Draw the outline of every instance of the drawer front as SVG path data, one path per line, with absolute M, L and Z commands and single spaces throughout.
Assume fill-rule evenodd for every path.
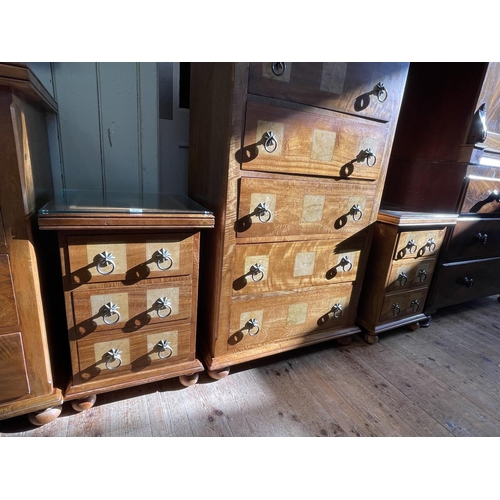
M 406 259 L 399 262 L 394 262 L 391 268 L 386 288 L 386 292 L 402 291 L 407 289 L 428 286 L 430 284 L 436 263 L 436 259 L 426 259 L 414 261 L 409 261 Z
M 460 213 L 496 213 L 500 212 L 500 179 L 496 179 L 470 175 L 466 179 L 466 189 Z
M 310 292 L 301 292 L 241 301 L 233 301 L 231 308 L 230 330 L 228 340 L 228 350 L 247 349 L 260 345 L 302 335 L 325 328 L 340 328 L 354 324 L 355 305 L 351 305 L 352 283 L 331 286 Z
M 433 285 L 433 294 L 432 303 L 429 307 L 434 308 L 438 308 L 483 297 L 500 293 L 500 285 L 497 279 L 492 279 L 500 274 L 500 258 L 495 258 L 459 263 L 445 264 L 440 268 L 438 276 Z
M 401 319 L 416 314 L 422 313 L 424 307 L 428 289 L 424 288 L 425 289 L 418 289 L 400 293 L 388 295 L 385 297 L 381 311 L 379 321 L 381 322 Z
M 471 218 L 464 219 L 460 218 L 453 230 L 453 235 L 446 251 L 446 256 L 447 260 L 467 259 L 492 257 L 500 255 L 500 218 L 491 219 Z
M 395 260 L 425 258 L 432 256 L 437 255 L 441 246 L 445 235 L 446 229 L 439 229 L 401 232 L 397 242 L 394 257 Z
M 81 340 L 76 343 L 78 355 L 79 366 L 74 368 L 74 375 L 83 382 L 93 380 L 97 377 L 108 377 L 130 372 L 137 373 L 149 369 L 188 360 L 192 349 L 191 342 L 191 329 L 189 325 L 181 326 L 123 336 L 121 332 L 96 340 Z
M 191 283 L 187 281 L 158 281 L 144 285 L 125 286 L 120 283 L 114 283 L 110 286 L 86 286 L 72 291 L 72 298 L 75 323 L 75 335 L 80 338 L 96 331 L 120 329 L 125 332 L 132 332 L 151 324 L 169 322 L 179 320 L 189 320 L 191 315 Z
M 292 63 L 250 63 L 248 93 L 256 94 L 338 111 L 355 115 L 374 118 L 384 121 L 389 121 L 397 116 L 401 96 L 405 85 L 408 63 L 384 62 L 365 63 L 361 62 L 341 63 Z M 379 93 L 377 86 L 381 82 L 386 90 Z
M 193 236 L 164 235 L 125 235 L 71 236 L 67 238 L 70 273 L 72 282 L 78 284 L 95 282 L 133 280 L 182 275 L 191 275 L 193 268 Z
M 348 181 L 303 181 L 275 180 L 260 178 L 241 178 L 237 228 L 237 237 L 284 236 L 301 236 L 311 234 L 337 234 L 343 237 L 354 235 L 366 227 L 370 222 L 376 187 L 375 183 Z
M 303 112 L 278 106 L 249 102 L 247 106 L 243 153 L 241 165 L 243 169 L 272 172 L 374 180 L 378 178 L 383 161 L 388 131 L 387 124 L 338 115 Z
M 336 240 L 258 244 L 236 245 L 233 286 L 233 295 L 253 294 L 274 291 L 283 291 L 332 283 L 354 281 L 356 278 L 361 251 L 364 245 L 364 240 L 359 239 L 349 242 L 344 242 Z

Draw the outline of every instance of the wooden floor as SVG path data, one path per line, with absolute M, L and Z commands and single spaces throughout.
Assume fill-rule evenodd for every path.
M 95 407 L 78 414 L 65 402 L 60 418 L 42 427 L 33 427 L 25 416 L 0 421 L 0 436 L 107 436 L 124 437 L 177 436 L 181 437 L 312 436 L 500 436 L 500 306 L 495 296 L 440 310 L 434 315 L 430 327 L 411 331 L 407 326 L 381 335 L 378 344 L 367 345 L 360 336 L 355 336 L 351 345 L 345 347 L 332 342 L 286 353 L 248 364 L 232 367 L 229 377 L 216 382 L 201 373 L 199 383 L 186 389 L 174 379 L 135 388 L 99 395 Z

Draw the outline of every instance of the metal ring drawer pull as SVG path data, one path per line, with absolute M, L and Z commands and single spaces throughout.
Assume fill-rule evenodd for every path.
M 106 303 L 102 308 L 104 312 L 103 316 L 103 320 L 107 325 L 111 325 L 115 324 L 119 322 L 121 317 L 119 312 L 118 311 L 119 307 L 118 305 L 111 302 Z M 116 316 L 114 320 L 110 321 L 109 318 L 113 318 L 111 317 Z
M 418 300 L 416 299 L 412 301 L 411 304 L 413 311 L 416 312 L 419 310 L 420 306 L 420 304 Z
M 370 148 L 364 150 L 359 153 L 356 159 L 359 163 L 366 161 L 366 163 L 369 167 L 373 167 L 376 163 L 377 159 L 375 154 L 374 154 Z
M 398 277 L 399 283 L 400 281 L 400 286 L 402 286 L 406 285 L 408 281 L 408 277 L 406 273 L 402 272 L 401 272 Z
M 263 137 L 265 141 L 264 146 L 265 151 L 269 153 L 273 153 L 277 149 L 278 145 L 278 142 L 275 133 L 271 131 L 267 131 L 264 135 Z
M 341 317 L 343 312 L 343 311 L 342 307 L 340 303 L 335 303 L 331 310 L 333 312 L 333 316 L 337 319 Z
M 258 320 L 254 318 L 251 319 L 250 318 L 246 324 L 246 327 L 250 336 L 254 336 L 258 334 L 260 331 L 260 327 L 258 324 Z M 256 329 L 256 331 L 252 330 Z
M 400 308 L 398 303 L 393 303 L 391 309 L 393 316 L 398 316 L 400 313 Z
M 250 268 L 250 272 L 252 279 L 254 282 L 258 282 L 262 280 L 263 279 L 265 275 L 263 267 L 260 264 L 256 263 L 257 264 L 253 264 Z
M 473 287 L 474 283 L 474 280 L 472 278 L 464 277 L 462 281 L 462 285 L 463 284 L 468 288 L 469 288 Z
M 286 69 L 286 63 L 284 62 L 273 62 L 271 66 L 272 72 L 273 72 L 275 76 L 281 76 L 285 73 Z
M 272 213 L 269 208 L 268 204 L 264 202 L 265 203 L 259 203 L 255 211 L 258 217 L 260 222 L 265 223 L 269 222 L 272 216 Z
M 436 247 L 436 243 L 434 239 L 435 238 L 431 238 L 427 241 L 426 246 L 428 247 L 431 252 L 435 251 Z
M 483 233 L 478 233 L 477 236 L 477 240 L 482 243 L 485 244 L 487 241 L 488 235 L 486 233 L 482 234 Z
M 156 307 L 156 310 L 158 317 L 163 318 L 168 317 L 172 312 L 172 305 L 170 300 L 166 297 L 162 297 L 157 299 L 155 303 Z M 159 312 L 163 310 L 168 310 L 167 314 L 162 314 Z
M 104 275 L 108 275 L 112 273 L 115 269 L 115 265 L 113 261 L 116 258 L 112 254 L 112 252 L 105 251 L 99 254 L 99 259 L 100 258 L 96 267 L 99 274 Z M 110 270 L 106 272 L 101 268 L 112 266 Z
M 105 365 L 107 369 L 112 370 L 114 370 L 120 367 L 122 363 L 122 359 L 121 357 L 122 351 L 119 351 L 121 350 L 115 348 L 111 348 L 106 354 L 108 358 Z M 111 363 L 115 363 L 113 362 L 118 361 L 118 363 L 116 366 L 112 366 Z
M 348 272 L 353 268 L 353 264 L 348 257 L 342 257 L 342 258 L 339 264 L 344 272 Z M 346 268 L 347 266 L 347 270 Z
M 427 277 L 427 274 L 425 269 L 421 269 L 418 274 L 420 282 L 422 283 L 426 281 Z
M 351 213 L 354 221 L 358 221 L 362 218 L 363 214 L 363 213 L 359 204 L 354 204 L 356 205 L 353 205 L 350 211 L 350 215 Z
M 388 92 L 385 86 L 382 82 L 378 82 L 375 86 L 373 91 L 377 97 L 378 101 L 382 103 L 386 100 L 388 96 Z
M 168 249 L 161 248 L 155 252 L 156 260 L 157 267 L 161 270 L 167 270 L 171 268 L 173 264 L 173 261 L 172 256 Z M 168 265 L 164 267 L 163 268 L 161 264 L 165 262 L 168 262 Z
M 406 247 L 411 254 L 415 253 L 417 249 L 417 246 L 414 240 L 413 239 L 409 239 L 411 240 L 407 243 Z
M 173 355 L 173 350 L 170 345 L 169 341 L 165 340 L 161 340 L 157 343 L 158 351 L 158 357 L 161 359 L 167 359 Z M 162 354 L 166 352 L 168 354 Z

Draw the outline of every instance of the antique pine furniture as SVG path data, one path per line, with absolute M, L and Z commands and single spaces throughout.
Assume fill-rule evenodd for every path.
M 200 274 L 205 301 L 200 307 L 198 342 L 199 350 L 211 377 L 216 379 L 227 375 L 232 365 L 302 346 L 332 339 L 344 338 L 360 331 L 355 322 L 357 305 L 371 239 L 371 225 L 376 219 L 408 67 L 407 63 L 278 63 L 195 63 L 191 68 L 189 196 L 214 212 L 217 222 L 215 230 L 203 235 L 202 252 L 207 264 Z
M 0 63 L 0 303 L 0 420 L 28 413 L 32 423 L 39 425 L 49 422 L 61 414 L 62 391 L 56 386 L 49 350 L 48 321 L 43 296 L 44 285 L 42 268 L 43 252 L 42 238 L 37 233 L 36 210 L 52 196 L 52 182 L 46 124 L 46 113 L 55 113 L 58 107 L 45 89 L 25 65 Z
M 420 322 L 427 323 L 427 317 L 423 312 L 427 295 L 440 249 L 446 232 L 446 228 L 456 223 L 456 215 L 387 211 L 381 210 L 378 215 L 359 304 L 357 322 L 363 328 L 365 341 L 372 344 L 378 340 L 378 334 L 406 324 L 414 329 L 418 328 Z
M 73 409 L 80 411 L 91 407 L 99 393 L 178 376 L 181 383 L 186 386 L 196 383 L 204 365 L 195 357 L 196 317 L 198 293 L 199 251 L 200 230 L 214 226 L 214 215 L 184 196 L 122 193 L 107 193 L 69 190 L 63 192 L 39 211 L 39 228 L 58 231 L 71 361 L 71 377 L 64 394 L 64 400 L 72 400 Z
M 500 116 L 500 63 L 411 63 L 383 198 L 383 205 L 387 208 L 433 212 L 460 213 L 457 224 L 448 229 L 429 294 L 425 312 L 430 315 L 439 308 L 500 292 L 498 277 L 500 270 Z

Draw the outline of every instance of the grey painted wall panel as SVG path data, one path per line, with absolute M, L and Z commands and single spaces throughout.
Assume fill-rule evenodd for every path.
M 58 104 L 59 134 L 63 182 L 63 187 L 69 189 L 78 189 L 103 190 L 101 162 L 101 149 L 99 115 L 97 96 L 97 79 L 95 63 L 52 63 L 54 70 L 54 84 L 55 98 Z

